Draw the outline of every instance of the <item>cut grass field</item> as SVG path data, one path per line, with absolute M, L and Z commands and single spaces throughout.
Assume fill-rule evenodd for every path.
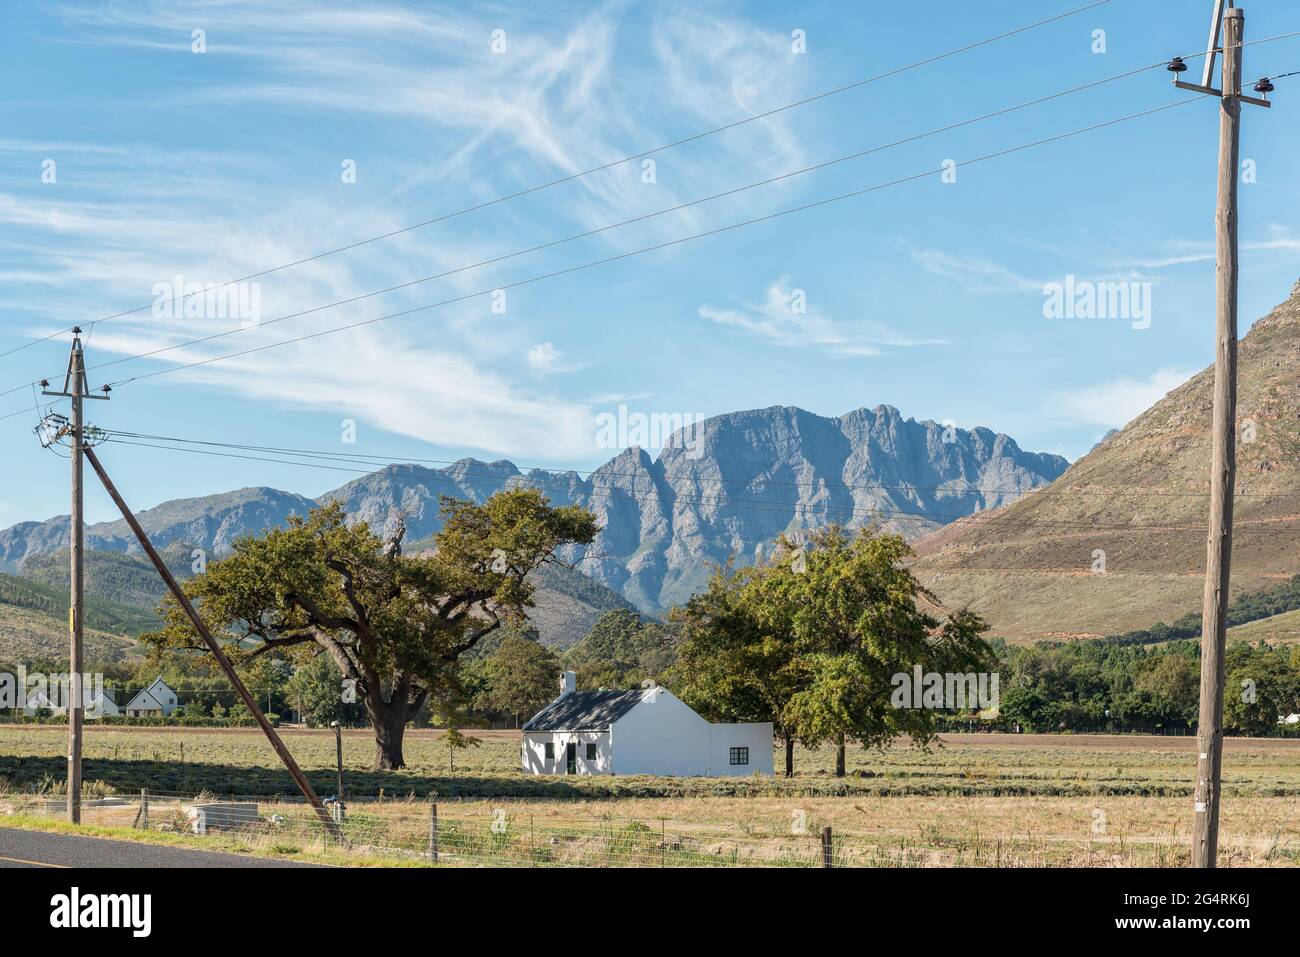
M 449 863 L 713 863 L 808 864 L 816 860 L 816 835 L 823 824 L 833 826 L 840 860 L 859 865 L 1172 865 L 1185 863 L 1195 742 L 1189 737 L 1000 735 L 946 735 L 928 753 L 901 745 L 882 754 L 850 749 L 848 777 L 833 776 L 833 750 L 798 751 L 795 778 L 534 777 L 518 771 L 518 732 L 473 732 L 482 745 L 457 754 L 454 774 L 435 730 L 408 733 L 406 756 L 411 766 L 402 772 L 369 772 L 372 745 L 367 731 L 344 734 L 350 833 L 363 853 L 388 853 L 395 861 L 414 862 L 427 843 L 429 798 L 438 801 L 444 856 Z M 87 729 L 85 778 L 92 792 L 130 795 L 149 787 L 152 819 L 177 821 L 184 798 L 198 794 L 256 796 L 263 819 L 277 815 L 298 828 L 259 836 L 222 836 L 222 846 L 271 854 L 322 854 L 318 828 L 294 796 L 287 776 L 256 729 L 91 728 Z M 1225 863 L 1291 865 L 1300 852 L 1300 740 L 1228 739 L 1224 764 L 1223 846 Z M 0 778 L 14 796 L 61 786 L 64 727 L 0 726 Z M 334 793 L 334 740 L 331 732 L 284 729 L 285 740 L 322 794 Z M 96 809 L 87 818 L 104 826 L 129 824 L 132 810 Z
M 514 731 L 466 731 L 482 743 L 456 753 L 453 773 L 440 730 L 408 730 L 405 751 L 408 768 L 397 772 L 370 772 L 374 744 L 369 730 L 356 729 L 343 733 L 347 789 L 352 796 L 388 796 L 577 799 L 787 795 L 1071 796 L 1114 795 L 1179 797 L 1191 794 L 1194 768 L 1193 737 L 1068 735 L 945 734 L 926 752 L 901 742 L 883 754 L 849 746 L 847 777 L 833 776 L 834 749 L 796 750 L 796 777 L 678 778 L 634 775 L 600 776 L 533 776 L 519 771 L 519 734 Z M 127 792 L 146 787 L 165 792 L 270 795 L 291 792 L 289 778 L 258 729 L 99 727 L 87 725 L 83 750 L 85 782 Z M 1225 745 L 1224 790 L 1227 795 L 1300 798 L 1300 739 L 1228 739 Z M 23 790 L 61 782 L 65 770 L 65 726 L 0 725 L 0 779 Z M 282 737 L 321 794 L 335 791 L 335 745 L 332 731 L 283 728 Z

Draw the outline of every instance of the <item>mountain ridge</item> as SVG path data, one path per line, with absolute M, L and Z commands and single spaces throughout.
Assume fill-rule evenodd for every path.
M 960 521 L 916 541 L 915 573 L 953 605 L 967 604 L 991 621 L 995 633 L 1014 641 L 1099 637 L 1148 627 L 1200 607 L 1205 563 L 1214 368 L 1202 369 L 1073 464 L 1047 491 L 1028 495 L 1003 509 Z M 1232 578 L 1232 596 L 1267 589 L 1300 571 L 1300 307 L 1299 282 L 1288 299 L 1257 321 L 1239 342 L 1238 451 Z
M 711 567 L 738 555 L 748 561 L 783 534 L 798 534 L 836 521 L 849 527 L 876 525 L 914 537 L 961 516 L 1008 504 L 1059 476 L 1069 464 L 1060 456 L 1025 451 L 1009 436 L 984 428 L 965 430 L 928 420 L 905 419 L 896 407 L 881 404 L 828 418 L 788 405 L 723 414 L 671 435 L 656 458 L 638 447 L 625 448 L 585 477 L 574 471 L 521 470 L 508 460 L 463 459 L 442 468 L 396 463 L 352 480 L 316 499 L 267 487 L 251 487 L 210 496 L 170 500 L 139 513 L 141 523 L 159 547 L 189 545 L 213 559 L 228 553 L 235 538 L 281 524 L 325 501 L 340 501 L 351 516 L 382 530 L 400 511 L 412 540 L 427 538 L 441 526 L 439 507 L 442 494 L 480 501 L 505 488 L 536 487 L 556 504 L 579 504 L 596 512 L 603 530 L 590 548 L 568 548 L 563 557 L 646 613 L 655 614 L 686 599 L 706 581 Z M 24 522 L 0 531 L 0 571 L 15 573 L 31 558 L 67 547 L 67 518 L 59 517 L 42 522 Z M 123 520 L 87 525 L 87 549 L 139 554 Z

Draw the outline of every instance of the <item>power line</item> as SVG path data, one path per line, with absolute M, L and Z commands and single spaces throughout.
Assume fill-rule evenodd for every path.
M 861 515 L 872 515 L 884 518 L 906 518 L 949 522 L 980 516 L 980 512 L 955 514 L 909 512 L 898 509 L 777 502 L 735 502 L 724 497 L 686 496 L 675 493 L 667 500 L 631 489 L 611 488 L 584 493 L 587 499 L 612 499 L 621 496 L 637 501 L 670 504 L 718 505 L 741 511 L 787 514 L 792 511 L 813 512 L 815 517 L 833 514 L 851 520 Z M 363 475 L 372 474 L 372 470 L 287 459 L 147 443 L 110 438 L 108 442 L 123 445 L 243 460 L 264 462 Z M 988 521 L 998 526 L 1031 528 L 1050 527 L 1074 528 L 1086 531 L 1187 531 L 1204 532 L 1206 526 L 1143 525 L 1127 524 L 1110 526 L 1084 522 L 1007 520 L 994 517 Z M 446 475 L 427 476 L 428 481 L 459 487 L 454 479 Z M 1254 520 L 1255 524 L 1299 523 L 1297 518 L 1282 518 L 1274 520 Z
M 759 187 L 870 155 L 946 132 L 992 119 L 1137 75 L 1165 65 L 1166 60 L 1154 63 L 1060 91 L 984 114 L 826 161 L 666 208 L 603 226 L 577 234 L 560 238 L 436 274 L 421 277 L 392 286 L 298 311 L 251 325 L 247 325 L 101 363 L 90 370 L 103 368 L 154 356 L 260 328 L 393 292 L 547 249 L 706 203 Z M 486 294 L 479 292 L 460 299 L 432 304 L 423 308 L 434 308 Z M 0 396 L 9 395 L 33 383 L 25 383 L 1 392 Z M 1253 42 L 1262 43 L 1300 35 L 1300 32 L 1265 39 Z M 1179 59 L 1189 60 L 1206 54 L 1193 53 Z M 407 314 L 403 312 L 373 320 L 377 321 Z M 964 164 L 968 165 L 992 157 L 981 157 Z M 892 186 L 903 180 L 882 185 Z M 511 288 L 514 283 L 499 288 Z M 294 338 L 288 342 L 302 341 Z M 1 420 L 10 416 L 0 416 Z M 1285 77 L 1294 74 L 1281 74 Z
M 91 367 L 91 371 L 161 354 L 241 333 L 408 288 L 548 249 L 669 214 L 853 160 L 992 119 L 1134 76 L 1166 65 L 1164 60 L 910 136 L 669 207 L 448 270 L 259 322 L 116 359 Z M 1 397 L 18 391 L 25 386 L 18 386 L 0 393 Z
M 285 321 L 394 292 L 591 237 L 714 201 L 871 155 L 1092 89 L 1165 66 L 1165 60 L 1151 64 L 900 139 L 665 208 L 444 271 L 256 323 L 239 327 L 101 363 L 91 369 L 99 369 L 157 355 L 276 324 Z
M 785 180 L 992 119 L 1137 75 L 1165 65 L 1164 60 L 954 123 L 748 184 L 589 230 L 395 285 L 324 304 L 251 325 L 247 325 L 109 361 L 92 368 L 102 368 L 150 357 L 271 325 L 404 289 L 597 235 L 613 230 Z M 26 386 L 17 386 L 0 393 L 2 397 Z
M 1133 486 L 1108 486 L 1093 488 L 1074 488 L 1055 490 L 1047 486 L 1021 490 L 998 487 L 938 485 L 890 485 L 882 483 L 833 483 L 822 481 L 783 481 L 764 479 L 740 479 L 693 477 L 693 481 L 705 484 L 741 485 L 748 486 L 759 483 L 765 486 L 822 490 L 913 491 L 1047 496 L 1071 494 L 1110 495 L 1118 493 L 1154 497 L 1188 498 L 1201 499 L 1209 492 L 1184 492 Z M 424 465 L 461 466 L 467 470 L 491 468 L 489 463 L 468 459 L 453 460 L 422 457 L 405 457 L 374 453 L 331 451 L 259 445 L 131 432 L 101 428 L 100 433 L 112 438 L 144 440 L 290 455 L 346 463 L 375 465 L 381 468 L 406 465 Z M 609 469 L 604 466 L 592 470 L 560 466 L 528 466 L 509 462 L 524 478 L 528 472 L 541 472 L 558 479 L 568 474 L 590 477 L 598 473 L 603 476 L 636 477 L 642 474 Z M 1300 496 L 1300 490 L 1275 490 L 1257 493 L 1237 492 L 1238 497 L 1255 495 L 1270 498 Z
M 436 302 L 224 355 L 181 364 L 109 383 L 112 389 L 133 382 L 207 365 L 321 337 L 327 335 L 474 299 L 502 290 L 517 288 L 672 247 L 696 240 L 817 208 L 942 173 L 949 167 L 940 167 L 786 209 L 566 268 Z M 961 162 L 957 166 L 969 166 L 1183 106 L 1192 101 L 1184 99 L 1168 104 L 991 153 Z
M 264 276 L 455 218 L 600 172 L 763 119 L 961 54 L 1108 4 L 1113 0 L 1097 0 L 1087 4 L 984 39 L 877 74 L 756 114 L 587 169 L 391 231 L 218 284 L 211 289 L 217 289 Z M 1 358 L 71 331 L 70 327 L 1 353 Z M 91 322 L 104 322 L 141 312 L 156 305 L 152 303 L 102 317 Z M 178 295 L 169 300 L 173 305 L 186 299 L 189 295 Z

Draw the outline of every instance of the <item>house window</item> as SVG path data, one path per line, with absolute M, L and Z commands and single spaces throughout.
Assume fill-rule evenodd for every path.
M 741 765 L 749 765 L 749 751 L 748 747 L 732 747 L 730 750 L 730 764 L 734 766 Z
M 597 745 L 594 743 L 587 743 L 586 748 L 586 760 L 591 761 L 597 760 Z
M 545 758 L 548 760 L 554 760 L 554 743 L 548 742 L 544 744 L 545 754 Z

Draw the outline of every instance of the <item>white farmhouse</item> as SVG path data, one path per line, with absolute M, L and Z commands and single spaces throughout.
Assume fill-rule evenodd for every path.
M 171 715 L 178 702 L 176 693 L 159 676 L 154 682 L 133 697 L 122 710 L 127 717 L 167 717 Z
M 637 690 L 576 692 L 576 673 L 569 671 L 563 673 L 560 696 L 522 726 L 522 770 L 535 774 L 648 774 L 683 776 L 740 776 L 773 773 L 773 727 L 771 723 L 711 724 L 663 687 L 645 687 Z
M 92 720 L 107 716 L 116 716 L 120 713 L 110 691 L 101 687 L 97 688 L 90 683 L 82 683 L 83 718 Z M 52 700 L 48 687 L 40 687 L 29 694 L 24 711 L 27 716 L 33 716 L 43 709 L 55 716 L 63 716 L 66 712 L 66 703 L 71 697 L 70 692 L 55 693 Z

